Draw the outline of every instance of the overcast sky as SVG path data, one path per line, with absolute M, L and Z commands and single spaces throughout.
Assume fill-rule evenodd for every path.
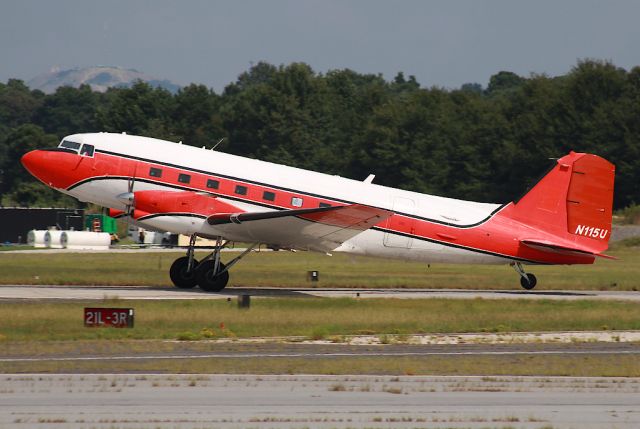
M 14 77 L 28 80 L 54 67 L 68 68 L 98 65 L 112 65 L 135 69 L 183 85 L 193 82 L 206 84 L 219 92 L 252 64 L 262 60 L 278 65 L 298 61 L 308 63 L 318 72 L 347 68 L 363 73 L 381 73 L 389 80 L 399 71 L 415 76 L 422 86 L 457 87 L 466 82 L 479 82 L 485 87 L 490 76 L 501 70 L 508 70 L 526 76 L 531 73 L 564 74 L 582 58 L 606 59 L 627 70 L 640 63 L 640 1 L 624 0 L 485 0 L 465 1 L 287 0 L 171 1 L 99 0 L 0 0 L 0 82 Z

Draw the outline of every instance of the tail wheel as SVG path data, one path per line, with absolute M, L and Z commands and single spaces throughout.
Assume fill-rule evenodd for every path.
M 536 285 L 537 283 L 537 279 L 535 275 L 531 273 L 527 273 L 525 274 L 526 278 L 521 276 L 520 281 L 521 285 L 524 289 L 529 290 L 533 289 Z
M 198 262 L 194 258 L 191 271 L 187 271 L 188 267 L 189 257 L 186 256 L 176 259 L 173 263 L 170 269 L 170 277 L 173 283 L 177 288 L 188 289 L 195 287 L 197 284 L 196 269 Z
M 214 275 L 215 263 L 213 260 L 208 260 L 201 263 L 196 270 L 196 275 L 197 283 L 202 290 L 210 292 L 217 292 L 223 290 L 229 281 L 229 272 L 225 270 L 226 266 L 220 261 L 218 271 L 222 273 Z

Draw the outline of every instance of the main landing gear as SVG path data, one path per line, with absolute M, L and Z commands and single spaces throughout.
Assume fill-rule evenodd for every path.
M 255 242 L 245 250 L 238 256 L 226 264 L 222 263 L 220 259 L 220 252 L 229 242 L 223 241 L 221 237 L 217 238 L 215 247 L 213 252 L 201 261 L 196 260 L 194 256 L 194 251 L 196 236 L 194 233 L 191 237 L 186 256 L 176 259 L 170 269 L 170 277 L 175 286 L 183 289 L 187 289 L 199 286 L 202 290 L 212 292 L 218 292 L 225 288 L 229 279 L 229 274 L 228 270 L 245 256 L 259 244 Z
M 523 267 L 520 262 L 512 262 L 511 265 L 520 276 L 521 276 L 520 281 L 521 286 L 526 290 L 530 290 L 534 288 L 537 284 L 537 280 L 534 274 L 525 272 Z

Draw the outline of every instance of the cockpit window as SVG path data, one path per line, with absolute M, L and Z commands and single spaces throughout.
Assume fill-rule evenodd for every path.
M 94 153 L 94 146 L 89 144 L 84 144 L 82 147 L 81 151 L 80 149 L 80 155 L 88 156 L 89 157 L 93 157 Z
M 58 147 L 70 149 L 76 151 L 77 153 L 81 146 L 81 144 L 79 143 L 67 140 L 63 140 Z

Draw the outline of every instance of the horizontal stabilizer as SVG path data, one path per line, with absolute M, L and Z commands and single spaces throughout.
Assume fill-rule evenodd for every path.
M 577 246 L 574 247 L 556 244 L 548 241 L 524 239 L 519 241 L 524 245 L 537 250 L 545 252 L 548 252 L 570 256 L 594 256 L 609 259 L 618 259 L 616 257 L 595 252 L 591 250 Z

